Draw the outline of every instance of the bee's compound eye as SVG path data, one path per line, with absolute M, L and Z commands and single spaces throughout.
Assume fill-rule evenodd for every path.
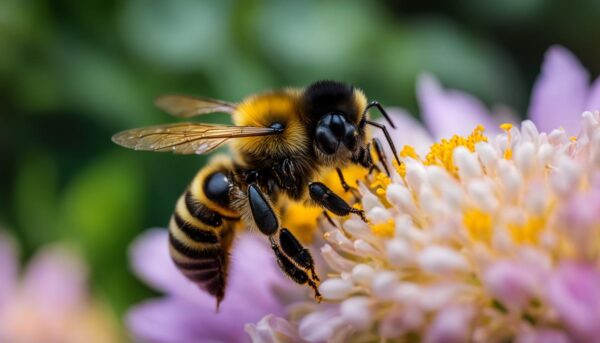
M 272 123 L 269 127 L 278 131 L 282 131 L 284 130 L 284 126 L 283 124 L 279 122 L 274 122 L 276 123 Z
M 225 206 L 225 207 L 229 205 L 229 191 L 231 182 L 228 177 L 224 174 L 220 172 L 216 172 L 205 179 L 204 186 L 204 193 L 208 199 L 209 199 L 220 205 Z

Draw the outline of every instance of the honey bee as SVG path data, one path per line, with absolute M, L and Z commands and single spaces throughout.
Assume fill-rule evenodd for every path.
M 186 118 L 211 113 L 231 114 L 234 126 L 187 122 L 132 129 L 115 134 L 112 138 L 115 143 L 131 149 L 186 154 L 206 154 L 229 142 L 233 156 L 218 155 L 199 171 L 178 201 L 169 224 L 170 254 L 175 264 L 186 277 L 216 298 L 218 307 L 225 294 L 230 251 L 238 222 L 257 230 L 267 236 L 281 270 L 296 283 L 311 286 L 318 302 L 321 298 L 318 289 L 319 281 L 311 254 L 289 230 L 281 227 L 280 206 L 286 199 L 318 206 L 340 216 L 355 214 L 366 221 L 363 211 L 351 206 L 319 180 L 323 172 L 336 170 L 345 191 L 353 190 L 344 180 L 341 168 L 351 164 L 374 168 L 366 125 L 382 129 L 398 163 L 398 157 L 385 125 L 369 120 L 369 108 L 377 108 L 393 127 L 392 123 L 383 107 L 377 101 L 369 102 L 361 90 L 350 85 L 333 81 L 319 81 L 303 89 L 289 88 L 250 96 L 236 104 L 218 100 L 177 95 L 159 97 L 156 101 L 157 106 L 174 116 Z M 387 172 L 385 157 L 381 152 L 381 142 L 373 139 L 375 151 Z

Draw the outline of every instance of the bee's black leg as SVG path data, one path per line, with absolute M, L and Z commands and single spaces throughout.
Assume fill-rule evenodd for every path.
M 248 186 L 247 195 L 249 204 L 253 219 L 260 232 L 268 236 L 273 250 L 276 256 L 277 261 L 282 271 L 294 281 L 300 284 L 307 284 L 314 290 L 317 301 L 321 301 L 321 296 L 318 290 L 319 279 L 314 270 L 314 265 L 313 260 L 310 254 L 296 239 L 288 230 L 279 228 L 279 221 L 276 214 L 267 197 L 256 184 L 253 183 Z M 279 244 L 275 241 L 278 236 Z
M 271 247 L 275 254 L 277 262 L 281 270 L 295 282 L 299 284 L 308 284 L 313 289 L 315 298 L 319 302 L 321 301 L 322 297 L 318 289 L 319 279 L 312 268 L 308 270 L 312 275 L 310 275 L 307 271 L 300 268 L 282 251 L 282 247 L 277 244 L 273 236 L 269 236 Z M 312 257 L 310 257 L 311 263 L 312 261 Z
M 376 122 L 368 120 L 365 120 L 366 124 L 376 127 L 382 130 L 387 141 L 392 151 L 392 153 L 396 161 L 400 166 L 401 162 L 399 159 L 397 151 L 395 146 L 387 129 L 385 126 Z
M 335 222 L 333 220 L 329 214 L 325 209 L 323 212 L 323 214 L 329 223 L 333 226 L 337 228 L 337 226 Z
M 320 281 L 314 270 L 314 262 L 312 257 L 309 251 L 301 245 L 301 244 L 294 236 L 290 231 L 285 228 L 282 228 L 279 233 L 279 244 L 282 251 L 292 260 L 301 267 L 306 270 L 310 271 L 312 280 Z
M 350 186 L 345 180 L 342 170 L 338 167 L 336 170 L 338 176 L 341 184 L 345 192 L 351 191 L 353 196 L 357 199 L 360 199 L 360 194 L 358 194 L 358 190 L 354 187 Z
M 266 197 L 258 187 L 256 184 L 253 183 L 248 186 L 247 194 L 250 207 L 254 221 L 258 229 L 265 235 L 270 236 L 276 233 L 279 227 L 279 222 L 275 212 Z
M 339 216 L 344 216 L 350 213 L 354 213 L 360 216 L 363 221 L 367 222 L 365 214 L 363 210 L 356 209 L 352 207 L 340 197 L 334 193 L 326 186 L 322 183 L 318 182 L 313 182 L 309 184 L 309 192 L 311 199 L 324 208 Z
M 384 152 L 383 153 L 383 148 L 379 139 L 377 138 L 373 138 L 373 143 L 374 149 L 377 155 L 378 159 L 382 165 L 388 177 L 390 176 L 390 172 L 388 168 L 388 165 L 387 158 Z

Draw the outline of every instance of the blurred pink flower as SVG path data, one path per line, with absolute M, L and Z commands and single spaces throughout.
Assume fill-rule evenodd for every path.
M 34 343 L 39 342 L 55 343 L 102 342 L 114 342 L 120 340 L 117 328 L 105 309 L 91 299 L 87 287 L 87 270 L 77 256 L 61 247 L 48 247 L 37 253 L 29 263 L 20 280 L 16 244 L 5 234 L 0 232 L 0 342 Z
M 285 306 L 298 294 L 294 292 L 304 290 L 284 278 L 277 266 L 271 250 L 263 241 L 249 233 L 240 234 L 232 249 L 231 266 L 226 294 L 217 314 L 215 298 L 199 289 L 179 272 L 169 256 L 167 231 L 163 229 L 153 229 L 140 236 L 131 246 L 131 264 L 138 276 L 155 289 L 165 293 L 165 297 L 146 301 L 134 307 L 127 316 L 126 323 L 134 338 L 141 342 L 237 342 L 246 340 L 245 324 L 258 322 L 264 315 L 271 314 L 280 316 L 285 313 Z

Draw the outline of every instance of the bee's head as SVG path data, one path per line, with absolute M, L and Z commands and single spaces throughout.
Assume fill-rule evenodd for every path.
M 316 147 L 325 155 L 335 155 L 341 150 L 346 150 L 350 152 L 355 151 L 360 142 L 359 141 L 362 136 L 358 126 L 352 122 L 348 120 L 346 115 L 341 112 L 331 112 L 322 116 L 320 120 L 317 122 L 315 134 Z

